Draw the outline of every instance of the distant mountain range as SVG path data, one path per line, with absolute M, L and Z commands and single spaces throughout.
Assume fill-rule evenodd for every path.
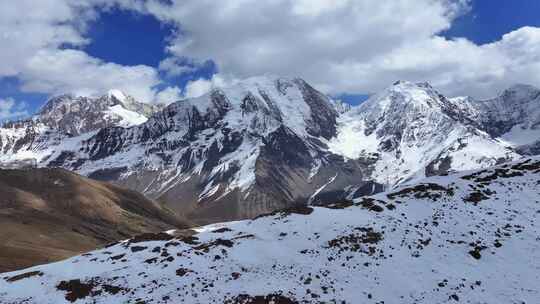
M 316 90 L 302 79 L 255 77 L 225 88 L 217 88 L 198 98 L 182 100 L 163 107 L 141 103 L 116 90 L 100 98 L 77 97 L 66 95 L 51 99 L 36 116 L 29 120 L 5 124 L 0 130 L 0 162 L 5 166 L 18 166 L 34 163 L 40 167 L 61 167 L 92 178 L 108 181 L 139 191 L 151 198 L 161 201 L 181 215 L 202 223 L 248 218 L 287 207 L 309 204 L 319 205 L 375 193 L 427 177 L 465 170 L 484 168 L 540 153 L 540 90 L 530 86 L 518 85 L 506 90 L 494 99 L 478 101 L 469 97 L 447 98 L 426 83 L 397 82 L 358 106 L 352 107 L 332 99 Z

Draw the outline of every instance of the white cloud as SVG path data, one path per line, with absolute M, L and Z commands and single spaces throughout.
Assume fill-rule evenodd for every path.
M 161 91 L 156 95 L 156 101 L 163 104 L 169 104 L 176 101 L 181 100 L 183 97 L 181 93 L 181 89 L 175 86 L 176 87 L 168 87 Z
M 38 1 L 24 0 L 16 1 L 0 1 L 0 41 L 3 46 L 0 50 L 0 76 L 15 76 L 20 73 L 21 66 L 25 64 L 27 60 L 43 49 L 55 49 L 64 44 L 80 46 L 88 42 L 81 34 L 76 26 L 74 9 L 68 5 L 66 1 L 54 0 L 42 0 Z
M 201 96 L 208 92 L 212 89 L 218 87 L 224 87 L 232 85 L 236 83 L 240 80 L 228 75 L 219 74 L 215 74 L 209 79 L 202 78 L 188 82 L 185 87 L 183 93 L 183 98 L 193 98 Z
M 17 103 L 13 98 L 6 98 L 4 99 L 0 98 L 0 120 L 3 120 L 23 117 L 28 115 L 28 112 L 26 110 L 26 103 L 22 102 Z
M 161 82 L 156 68 L 142 65 L 134 66 L 125 66 L 113 63 L 104 62 L 87 54 L 79 49 L 72 49 L 83 46 L 89 42 L 85 35 L 89 21 L 98 18 L 100 10 L 109 9 L 113 2 L 102 0 L 18 0 L 16 1 L 0 1 L 0 44 L 4 47 L 0 48 L 0 77 L 13 76 L 18 77 L 22 82 L 23 91 L 53 94 L 70 93 L 87 94 L 102 94 L 113 88 L 122 90 L 145 102 L 156 102 L 159 93 L 154 87 Z M 137 8 L 135 1 L 117 0 L 121 5 Z M 71 49 L 64 47 L 69 45 Z
M 200 95 L 215 86 L 233 79 L 265 74 L 302 77 L 317 87 L 329 93 L 367 93 L 377 91 L 398 79 L 429 81 L 448 95 L 470 94 L 480 97 L 490 96 L 518 81 L 540 86 L 540 28 L 525 27 L 507 34 L 498 41 L 481 46 L 462 38 L 449 40 L 440 36 L 441 31 L 448 29 L 455 18 L 469 9 L 470 0 L 277 0 L 273 1 L 243 0 L 216 1 L 212 0 L 19 0 L 0 2 L 0 43 L 6 47 L 0 48 L 0 76 L 15 76 L 22 80 L 24 90 L 54 94 L 68 92 L 95 93 L 114 88 L 123 90 L 143 101 L 152 102 Z M 158 68 L 143 66 L 125 66 L 96 59 L 80 50 L 66 50 L 63 46 L 81 47 L 89 42 L 85 34 L 90 20 L 98 18 L 101 11 L 115 6 L 155 16 L 159 20 L 177 25 L 176 35 L 169 40 L 167 49 L 169 56 L 163 59 Z M 201 79 L 190 82 L 181 93 L 178 87 L 166 88 L 162 93 L 155 89 L 161 82 L 158 71 L 174 76 L 184 75 L 203 65 L 208 60 L 213 60 L 221 73 L 210 80 Z
M 169 77 L 174 76 L 179 76 L 190 73 L 195 71 L 195 67 L 191 66 L 190 66 L 178 58 L 174 57 L 167 57 L 160 62 L 158 67 L 160 71 L 164 71 Z
M 153 87 L 160 83 L 157 71 L 150 67 L 142 65 L 136 66 L 124 66 L 112 63 L 106 63 L 92 57 L 81 51 L 75 50 L 41 50 L 34 56 L 28 59 L 27 63 L 22 67 L 20 77 L 23 82 L 23 91 L 42 92 L 56 94 L 71 92 L 81 95 L 94 95 L 103 93 L 112 88 L 119 89 L 135 97 L 140 100 L 149 102 L 154 101 L 156 92 Z
M 448 94 L 471 94 L 479 96 L 491 95 L 515 82 L 527 82 L 540 86 L 536 43 L 537 28 L 524 28 L 503 37 L 500 41 L 486 45 L 477 45 L 464 39 L 449 40 L 439 36 L 441 32 L 449 28 L 456 17 L 470 10 L 470 0 L 397 0 L 393 1 L 365 0 L 280 0 L 273 1 L 241 0 L 216 1 L 209 0 L 147 0 L 138 10 L 153 15 L 164 22 L 171 22 L 178 25 L 178 35 L 169 43 L 168 52 L 181 60 L 191 60 L 196 63 L 210 59 L 216 62 L 220 71 L 240 78 L 267 73 L 289 76 L 300 76 L 330 93 L 376 91 L 398 79 L 432 82 Z M 204 83 L 192 85 L 204 87 Z

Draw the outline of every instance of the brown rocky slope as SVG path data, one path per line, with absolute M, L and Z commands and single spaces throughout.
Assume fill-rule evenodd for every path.
M 183 228 L 189 225 L 174 214 L 157 203 L 136 192 L 105 183 L 92 180 L 62 169 L 29 169 L 25 170 L 0 170 L 0 272 L 13 270 L 58 260 L 97 248 L 110 242 L 127 238 L 134 235 L 147 232 L 156 232 L 174 228 Z

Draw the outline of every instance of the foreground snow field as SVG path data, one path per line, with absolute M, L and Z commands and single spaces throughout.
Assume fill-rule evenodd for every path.
M 250 220 L 211 225 L 173 235 L 164 233 L 140 237 L 56 263 L 0 275 L 0 303 L 11 303 L 288 303 L 539 303 L 540 296 L 540 157 L 488 169 L 432 178 L 388 192 L 350 202 L 339 202 L 327 208 L 300 207 Z

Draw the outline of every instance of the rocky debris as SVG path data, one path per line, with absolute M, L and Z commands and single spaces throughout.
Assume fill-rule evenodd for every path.
M 391 193 L 386 195 L 390 199 L 400 198 L 411 196 L 415 198 L 420 199 L 428 198 L 434 201 L 440 198 L 444 195 L 449 196 L 454 196 L 454 190 L 450 188 L 446 188 L 440 185 L 433 183 L 429 183 L 427 184 L 420 184 L 413 187 L 407 187 L 396 192 Z
M 166 241 L 170 240 L 174 238 L 173 236 L 167 233 L 163 232 L 160 232 L 156 233 L 146 233 L 137 235 L 129 240 L 127 244 L 128 245 L 142 242 L 153 241 Z
M 383 238 L 381 233 L 373 230 L 373 228 L 369 227 L 368 228 L 362 227 L 357 227 L 353 229 L 354 232 L 350 234 L 338 237 L 329 241 L 327 246 L 330 248 L 336 248 L 340 253 L 345 251 L 356 252 L 361 252 L 369 255 L 373 255 L 376 251 L 376 247 L 368 245 L 373 245 L 379 243 Z
M 225 300 L 224 304 L 299 304 L 300 302 L 294 300 L 281 295 L 274 294 L 263 296 L 252 296 L 242 294 L 244 295 L 240 295 L 233 297 L 235 298 Z
M 80 299 L 84 299 L 88 297 L 94 297 L 99 296 L 105 293 L 112 295 L 116 295 L 120 292 L 126 292 L 130 290 L 117 286 L 106 284 L 101 283 L 99 279 L 92 279 L 84 282 L 79 279 L 75 279 L 67 281 L 62 281 L 55 287 L 59 290 L 66 292 L 65 299 L 70 302 L 75 302 Z
M 305 215 L 310 214 L 313 212 L 313 208 L 308 206 L 300 205 L 293 207 L 275 211 L 271 213 L 260 215 L 254 218 L 255 219 L 261 218 L 264 217 L 272 217 L 278 215 L 282 218 L 286 217 L 292 214 L 300 214 Z

